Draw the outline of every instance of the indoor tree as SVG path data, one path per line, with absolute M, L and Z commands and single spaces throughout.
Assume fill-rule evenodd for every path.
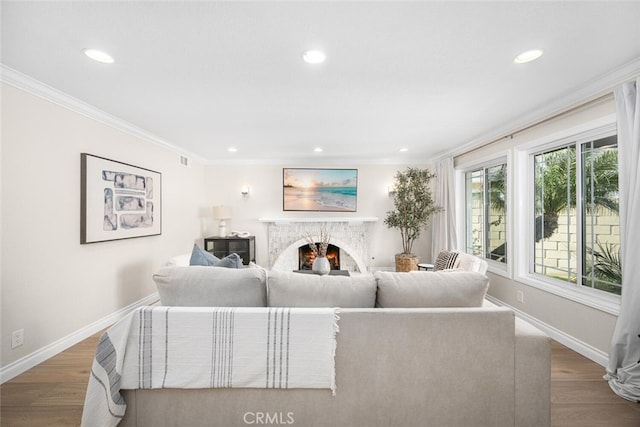
M 433 215 L 443 210 L 442 207 L 436 205 L 433 199 L 429 185 L 431 179 L 436 176 L 428 170 L 414 167 L 409 167 L 402 171 L 398 171 L 395 176 L 394 191 L 394 210 L 388 212 L 384 221 L 389 228 L 396 228 L 400 230 L 402 245 L 402 253 L 396 255 L 396 271 L 405 271 L 417 269 L 417 257 L 412 254 L 413 245 L 424 229 Z

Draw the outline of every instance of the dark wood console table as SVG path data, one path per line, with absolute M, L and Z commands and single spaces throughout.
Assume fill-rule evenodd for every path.
M 223 258 L 232 253 L 237 253 L 242 259 L 244 265 L 248 265 L 251 262 L 255 262 L 255 236 L 242 237 L 234 236 L 221 237 L 217 236 L 204 238 L 204 242 L 205 250 L 211 253 L 218 258 Z

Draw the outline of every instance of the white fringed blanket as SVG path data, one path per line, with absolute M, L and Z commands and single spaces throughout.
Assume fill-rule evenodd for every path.
M 174 388 L 328 388 L 335 394 L 335 357 L 338 310 L 329 308 L 219 308 L 197 307 L 146 307 L 138 309 L 114 325 L 101 337 L 93 364 L 86 395 L 82 420 L 82 426 L 116 426 L 125 414 L 126 404 L 120 393 L 121 389 Z

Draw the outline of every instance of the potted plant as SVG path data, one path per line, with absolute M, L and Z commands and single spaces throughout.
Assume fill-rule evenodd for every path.
M 399 228 L 401 236 L 403 252 L 395 255 L 396 271 L 406 271 L 417 270 L 418 257 L 412 254 L 413 243 L 420 235 L 434 214 L 443 211 L 442 207 L 436 205 L 432 198 L 431 191 L 429 187 L 430 180 L 436 176 L 427 169 L 422 169 L 409 166 L 406 170 L 397 172 L 395 176 L 394 193 L 394 210 L 388 212 L 384 222 L 390 228 Z

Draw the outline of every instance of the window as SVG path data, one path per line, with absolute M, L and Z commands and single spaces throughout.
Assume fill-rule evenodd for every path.
M 620 295 L 621 282 L 618 179 L 617 156 L 617 139 L 615 134 L 585 141 L 580 141 L 534 155 L 534 251 L 533 272 L 569 283 Z
M 475 169 L 465 173 L 466 205 L 466 247 L 465 251 L 480 257 L 507 264 L 507 200 L 506 196 L 507 172 L 506 162 L 496 165 Z

